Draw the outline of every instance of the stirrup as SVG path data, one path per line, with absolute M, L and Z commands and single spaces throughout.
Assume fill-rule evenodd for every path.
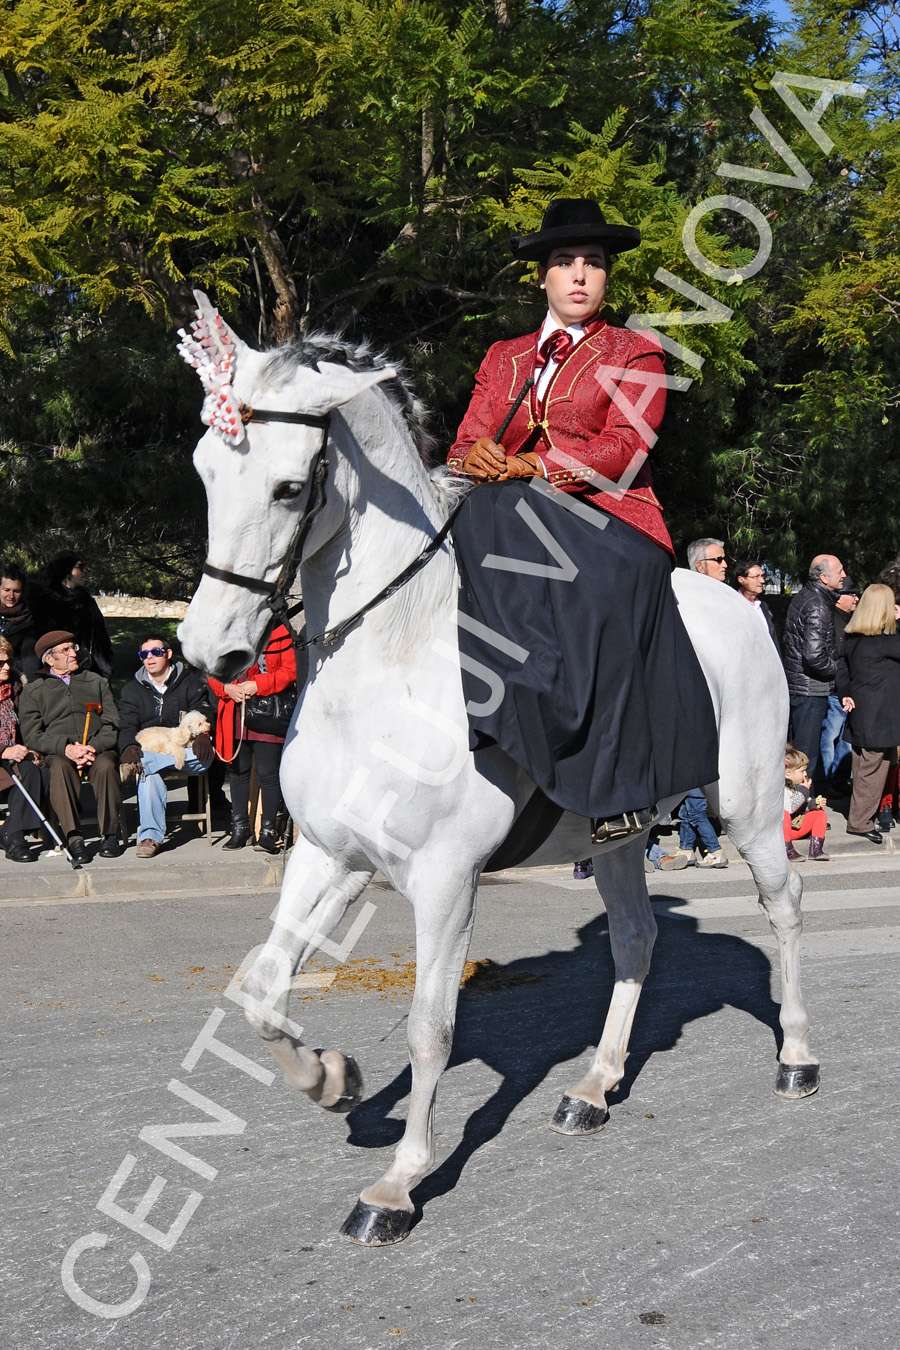
M 643 832 L 658 822 L 659 816 L 655 806 L 638 811 L 622 813 L 622 815 L 605 819 L 591 819 L 591 840 L 596 845 L 601 845 Z

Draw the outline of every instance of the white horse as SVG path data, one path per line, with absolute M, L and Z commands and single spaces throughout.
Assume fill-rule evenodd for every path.
M 470 753 L 457 638 L 457 571 L 452 550 L 444 543 L 406 584 L 371 610 L 365 607 L 437 536 L 459 491 L 458 481 L 424 464 L 419 410 L 394 371 L 379 358 L 337 339 L 313 338 L 269 354 L 254 352 L 225 326 L 206 298 L 198 293 L 199 323 L 181 351 L 199 369 L 208 390 L 204 419 L 211 422 L 193 457 L 209 498 L 209 564 L 179 633 L 187 660 L 224 680 L 253 662 L 272 618 L 265 593 L 280 590 L 299 535 L 307 633 L 327 638 L 311 648 L 310 671 L 285 748 L 281 773 L 284 797 L 301 834 L 290 854 L 271 936 L 241 986 L 249 1019 L 268 1043 L 289 1084 L 329 1110 L 348 1111 L 361 1099 L 361 1079 L 353 1061 L 336 1051 L 316 1052 L 302 1044 L 286 1014 L 291 979 L 379 869 L 414 908 L 417 950 L 416 985 L 408 1026 L 412 1087 L 406 1129 L 387 1174 L 362 1193 L 342 1232 L 372 1246 L 402 1240 L 415 1214 L 410 1192 L 434 1164 L 433 1121 L 437 1084 L 451 1051 L 459 987 L 470 939 L 479 874 L 505 838 L 534 785 L 498 748 Z M 672 575 L 680 610 L 711 690 L 720 734 L 720 779 L 705 794 L 748 865 L 780 949 L 783 1039 L 775 1090 L 784 1097 L 806 1097 L 818 1087 L 818 1066 L 808 1046 L 809 1023 L 799 983 L 800 879 L 787 862 L 782 831 L 787 692 L 776 650 L 750 607 L 723 585 L 682 569 Z M 635 835 L 594 855 L 594 875 L 608 915 L 616 984 L 599 1044 L 587 1071 L 565 1093 L 551 1127 L 572 1136 L 594 1132 L 607 1120 L 606 1096 L 622 1079 L 630 1032 L 656 933 L 643 870 L 644 835 Z M 566 816 L 553 836 L 529 862 L 568 861 L 591 854 L 588 821 Z M 478 667 L 488 698 L 503 697 L 490 668 L 490 647 L 504 636 L 485 632 L 484 664 Z M 567 514 L 561 509 L 557 538 L 564 551 Z M 330 642 L 334 629 L 366 608 L 365 613 Z

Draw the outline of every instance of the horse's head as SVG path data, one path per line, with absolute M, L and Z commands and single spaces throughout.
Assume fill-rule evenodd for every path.
M 390 368 L 359 372 L 320 360 L 317 369 L 249 348 L 224 322 L 205 295 L 195 291 L 199 314 L 190 334 L 181 333 L 180 353 L 198 370 L 206 392 L 202 416 L 209 429 L 195 448 L 194 463 L 208 493 L 208 565 L 178 635 L 187 661 L 206 672 L 228 679 L 253 663 L 272 617 L 265 598 L 274 591 L 314 500 L 313 477 L 328 436 L 328 414 L 394 373 Z M 306 421 L 256 420 L 253 411 L 304 416 Z

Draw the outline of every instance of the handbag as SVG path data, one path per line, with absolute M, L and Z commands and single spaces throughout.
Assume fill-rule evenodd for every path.
M 265 695 L 256 694 L 246 699 L 244 705 L 244 723 L 247 729 L 262 734 L 285 737 L 296 706 L 297 698 L 297 690 L 295 685 L 276 693 Z M 261 655 L 258 662 L 261 672 L 266 673 L 265 655 Z
M 282 737 L 286 736 L 297 698 L 296 689 L 289 689 L 265 696 L 254 695 L 246 699 L 244 706 L 244 722 L 248 729 L 259 733 Z

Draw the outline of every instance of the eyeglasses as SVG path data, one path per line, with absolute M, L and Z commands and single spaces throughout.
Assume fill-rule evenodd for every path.
M 141 662 L 151 656 L 156 657 L 160 657 L 167 654 L 168 649 L 163 647 L 156 647 L 152 648 L 139 650 L 137 654 Z
M 10 661 L 5 658 L 0 658 L 0 668 L 6 666 L 10 666 Z
M 724 554 L 716 557 L 708 557 L 702 560 L 705 562 L 713 562 L 719 564 L 725 563 L 727 560 Z

